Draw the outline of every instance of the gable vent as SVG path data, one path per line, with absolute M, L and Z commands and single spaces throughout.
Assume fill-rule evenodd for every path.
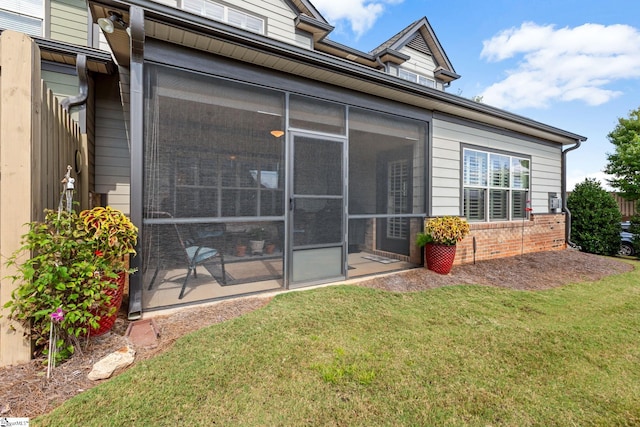
M 426 43 L 424 39 L 420 34 L 416 34 L 416 36 L 410 41 L 405 45 L 424 54 L 432 55 L 431 54 L 431 52 Z

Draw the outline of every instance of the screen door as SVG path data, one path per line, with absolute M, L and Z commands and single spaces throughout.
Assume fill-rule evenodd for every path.
M 291 254 L 289 287 L 334 279 L 338 280 L 345 277 L 344 262 L 345 245 L 344 236 L 345 213 L 344 202 L 345 187 L 344 170 L 344 155 L 345 143 L 344 139 L 292 133 L 292 148 L 293 168 L 291 191 L 289 199 L 289 232 Z

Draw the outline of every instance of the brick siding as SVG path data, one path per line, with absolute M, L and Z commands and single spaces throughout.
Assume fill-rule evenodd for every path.
M 529 220 L 521 221 L 482 223 L 470 223 L 471 231 L 463 241 L 458 244 L 456 256 L 454 264 L 461 264 L 470 263 L 474 261 L 473 238 L 476 238 L 476 250 L 475 257 L 476 261 L 515 256 L 524 253 L 528 253 L 555 250 L 561 250 L 566 248 L 565 235 L 565 214 L 531 214 Z

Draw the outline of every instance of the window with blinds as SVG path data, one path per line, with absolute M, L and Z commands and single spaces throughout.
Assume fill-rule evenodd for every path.
M 43 36 L 44 4 L 44 0 L 14 0 L 7 2 L 0 2 L 0 28 L 14 30 L 30 35 L 41 37 Z
M 463 205 L 465 217 L 471 221 L 499 221 L 525 218 L 529 191 L 530 175 L 530 159 L 506 154 L 489 152 L 464 148 L 463 156 Z
M 182 0 L 182 9 L 186 11 L 204 16 L 211 19 L 219 21 L 257 33 L 264 34 L 264 20 L 260 18 L 240 10 L 235 9 L 219 3 L 208 0 Z
M 399 69 L 398 76 L 403 79 L 428 87 L 435 88 L 436 84 L 435 80 L 429 78 L 403 69 Z

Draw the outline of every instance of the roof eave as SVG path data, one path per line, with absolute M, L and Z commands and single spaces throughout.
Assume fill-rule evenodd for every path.
M 464 111 L 477 113 L 484 116 L 513 123 L 519 127 L 529 127 L 533 130 L 555 136 L 551 139 L 564 145 L 586 140 L 585 137 L 502 110 L 439 90 L 416 85 L 399 78 L 342 58 L 306 49 L 222 24 L 188 14 L 177 9 L 147 0 L 130 0 L 125 3 L 123 0 L 89 0 L 93 4 L 109 5 L 108 7 L 135 5 L 145 9 L 146 19 L 187 30 L 231 44 L 307 65 L 344 76 L 364 81 L 404 93 L 408 93 L 421 99 L 430 99 L 434 105 L 441 103 L 448 106 L 447 111 L 455 110 L 460 117 L 465 117 Z M 435 111 L 442 111 L 435 107 L 428 107 Z
M 314 43 L 324 39 L 331 31 L 333 31 L 334 27 L 324 22 L 318 20 L 307 15 L 302 14 L 295 17 L 294 24 L 296 29 L 310 33 L 313 35 Z
M 110 54 L 102 50 L 87 47 L 54 40 L 42 38 L 34 36 L 29 36 L 40 49 L 41 59 L 55 63 L 75 66 L 77 56 L 81 54 L 86 56 L 87 60 L 87 69 L 92 72 L 103 74 L 110 74 L 114 73 L 116 69 L 115 64 Z
M 449 83 L 460 78 L 461 76 L 456 73 L 443 69 L 437 69 L 434 73 L 435 78 L 445 83 Z
M 410 56 L 402 53 L 390 48 L 386 48 L 378 53 L 376 56 L 384 63 L 390 62 L 399 65 L 405 62 L 410 59 Z

